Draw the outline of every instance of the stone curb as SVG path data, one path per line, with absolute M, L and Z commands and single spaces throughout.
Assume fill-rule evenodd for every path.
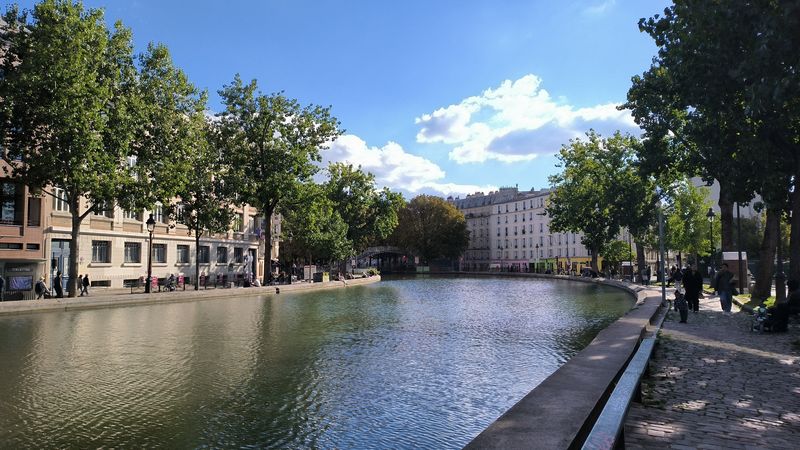
M 56 299 L 29 300 L 0 302 L 0 316 L 55 311 L 67 311 L 127 306 L 186 302 L 235 297 L 271 295 L 279 295 L 277 289 L 282 293 L 331 289 L 375 283 L 381 280 L 380 275 L 371 277 L 351 279 L 346 282 L 334 281 L 322 283 L 296 283 L 289 285 L 283 285 L 245 288 L 222 288 L 210 290 L 165 292 L 145 294 L 118 294 Z

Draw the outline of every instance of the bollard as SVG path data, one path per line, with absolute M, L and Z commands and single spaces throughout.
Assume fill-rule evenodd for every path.
M 277 286 L 275 289 L 276 293 L 275 291 L 276 294 L 280 294 L 280 290 Z

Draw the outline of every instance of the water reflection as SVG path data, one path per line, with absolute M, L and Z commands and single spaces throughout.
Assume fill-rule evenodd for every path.
M 326 292 L 258 298 L 247 298 L 0 318 L 0 442 L 6 447 L 212 447 L 341 448 L 460 447 L 589 342 L 597 332 L 631 307 L 632 301 L 620 292 L 592 285 L 535 280 L 429 278 L 385 281 L 375 285 Z

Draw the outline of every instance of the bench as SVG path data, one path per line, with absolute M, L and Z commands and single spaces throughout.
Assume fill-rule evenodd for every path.
M 650 359 L 655 343 L 655 337 L 642 339 L 638 349 L 626 367 L 582 447 L 584 449 L 601 449 L 624 448 L 624 425 L 631 401 L 641 402 L 641 380 L 648 368 Z

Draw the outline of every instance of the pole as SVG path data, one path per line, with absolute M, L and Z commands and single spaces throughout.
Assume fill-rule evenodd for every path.
M 784 302 L 786 298 L 785 281 L 783 262 L 782 239 L 781 226 L 782 216 L 778 221 L 778 233 L 777 256 L 777 271 L 775 276 L 776 304 L 779 304 Z
M 658 221 L 659 243 L 660 260 L 661 260 L 660 266 L 663 266 L 664 262 L 664 256 L 665 252 L 664 247 L 664 237 L 663 216 L 661 206 L 660 204 L 658 207 Z M 661 281 L 662 304 L 666 304 L 666 282 L 663 271 L 663 267 L 659 267 L 658 270 L 660 271 Z
M 148 258 L 147 273 L 147 279 L 145 289 L 145 293 L 151 293 L 152 267 L 152 249 L 153 231 L 150 231 L 149 234 Z
M 738 200 L 736 204 L 737 222 L 737 239 L 738 261 L 739 288 L 739 294 L 744 293 L 744 279 L 746 276 L 746 271 L 743 272 L 743 263 L 741 245 L 741 230 L 740 207 Z
M 631 237 L 630 230 L 628 230 L 629 252 L 629 267 L 631 274 L 631 283 L 633 283 L 635 278 L 634 275 L 632 261 L 632 241 Z

